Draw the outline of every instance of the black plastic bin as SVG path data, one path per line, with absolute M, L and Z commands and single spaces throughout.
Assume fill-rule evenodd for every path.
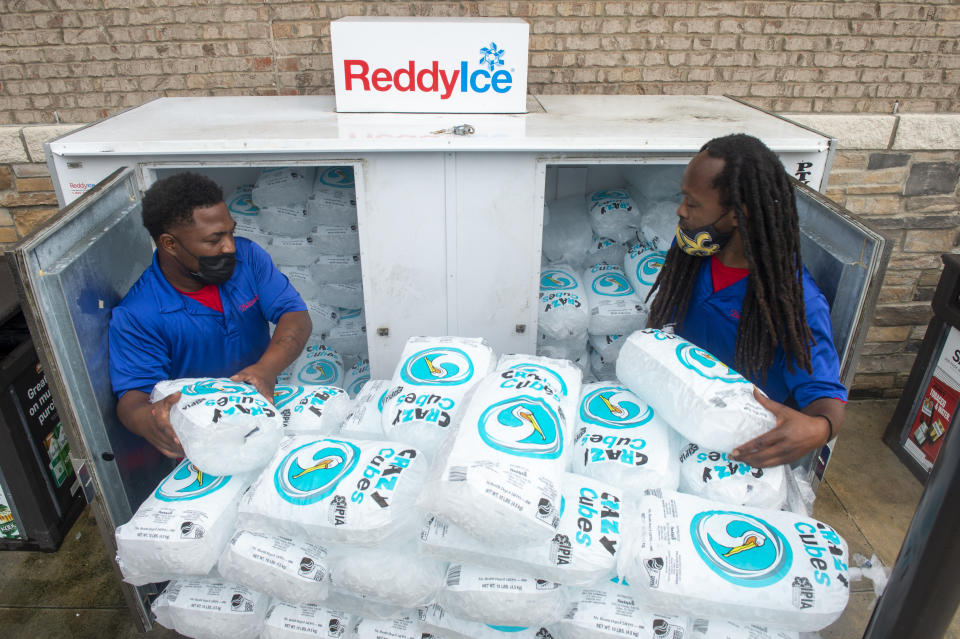
M 926 485 L 890 575 L 886 589 L 878 601 L 864 635 L 864 639 L 904 639 L 942 637 L 948 627 L 960 602 L 960 545 L 958 538 L 960 519 L 960 434 L 956 425 L 960 393 L 960 256 L 948 254 L 942 256 L 944 267 L 933 301 L 934 313 L 902 396 L 883 439 Z
M 0 277 L 4 299 L 0 301 L 0 550 L 57 550 L 66 534 L 86 505 L 70 461 L 68 444 L 24 317 L 17 304 L 5 296 L 15 294 L 12 280 L 8 281 L 7 270 L 0 267 Z

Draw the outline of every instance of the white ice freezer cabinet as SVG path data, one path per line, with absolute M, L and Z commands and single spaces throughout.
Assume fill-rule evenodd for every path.
M 170 467 L 140 439 L 131 436 L 117 421 L 106 365 L 106 329 L 110 313 L 151 259 L 151 242 L 140 222 L 141 193 L 158 179 L 185 169 L 209 175 L 230 195 L 271 168 L 296 168 L 315 176 L 331 173 L 348 177 L 355 209 L 360 271 L 359 290 L 372 378 L 389 378 L 407 338 L 413 335 L 483 336 L 500 352 L 535 352 L 544 206 L 557 199 L 638 183 L 653 171 L 678 185 L 684 164 L 711 138 L 739 131 L 756 135 L 777 152 L 789 173 L 810 186 L 798 189 L 805 262 L 830 301 L 844 383 L 849 385 L 890 250 L 882 238 L 816 192 L 824 189 L 836 140 L 732 99 L 718 96 L 536 96 L 528 99 L 528 113 L 510 115 L 336 114 L 333 97 L 162 98 L 46 143 L 48 162 L 64 212 L 16 248 L 17 273 L 56 399 L 69 426 L 75 460 L 110 546 L 114 527 L 124 522 Z M 144 601 L 150 589 L 127 589 L 142 624 L 150 624 Z

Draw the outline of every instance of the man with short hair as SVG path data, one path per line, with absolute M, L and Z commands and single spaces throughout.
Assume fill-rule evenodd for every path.
M 178 392 L 153 405 L 149 401 L 150 392 L 158 381 L 187 377 L 226 377 L 251 384 L 271 400 L 277 375 L 300 355 L 313 327 L 302 298 L 274 264 L 266 252 L 250 240 L 233 236 L 235 224 L 224 202 L 221 188 L 210 179 L 194 173 L 180 173 L 156 182 L 144 195 L 142 218 L 157 247 L 152 262 L 113 311 L 109 333 L 110 374 L 120 422 L 170 457 L 183 456 L 183 450 L 169 422 L 169 411 L 179 398 Z M 268 322 L 277 324 L 271 337 Z

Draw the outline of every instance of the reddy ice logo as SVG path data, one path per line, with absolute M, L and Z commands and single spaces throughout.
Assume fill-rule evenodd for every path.
M 716 380 L 726 383 L 750 383 L 744 377 L 721 362 L 710 353 L 688 342 L 682 342 L 677 346 L 676 354 L 679 361 L 683 366 L 710 380 Z
M 277 492 L 285 501 L 298 505 L 308 505 L 325 499 L 331 495 L 341 480 L 355 468 L 361 450 L 352 443 L 329 439 L 322 439 L 299 446 L 285 456 L 275 472 L 274 482 Z
M 489 45 L 478 47 L 477 68 L 472 68 L 465 58 L 456 69 L 441 69 L 438 59 L 425 64 L 411 59 L 404 65 L 393 68 L 380 67 L 372 69 L 367 61 L 360 59 L 344 59 L 343 64 L 345 91 L 366 92 L 374 91 L 381 92 L 395 91 L 406 92 L 438 93 L 441 100 L 449 99 L 454 93 L 485 93 L 490 90 L 501 95 L 507 93 L 513 88 L 514 79 L 504 60 L 505 50 L 492 41 Z
M 634 292 L 632 287 L 623 274 L 617 271 L 611 271 L 602 273 L 595 277 L 592 283 L 593 290 L 596 294 L 612 297 L 618 297 L 630 295 Z
M 237 382 L 233 382 L 227 379 L 214 379 L 205 379 L 184 387 L 181 391 L 183 395 L 191 396 L 217 393 L 221 393 L 239 395 L 254 395 L 259 392 L 253 386 Z
M 332 167 L 322 172 L 318 178 L 319 183 L 331 187 L 348 189 L 355 186 L 353 170 L 351 167 Z
M 406 360 L 401 370 L 401 379 L 409 384 L 428 385 L 457 385 L 467 382 L 472 378 L 474 370 L 472 362 L 467 354 L 459 349 L 447 347 L 437 347 L 419 351 Z
M 665 261 L 666 251 L 656 251 L 640 258 L 636 268 L 636 274 L 639 282 L 647 286 L 652 286 L 655 282 L 658 275 Z
M 215 476 L 204 473 L 189 461 L 185 459 L 171 474 L 166 477 L 156 489 L 154 495 L 159 500 L 168 502 L 198 499 L 211 493 L 225 486 L 230 480 L 232 476 Z
M 562 270 L 556 269 L 545 270 L 541 274 L 540 287 L 541 291 L 549 291 L 568 290 L 575 289 L 577 285 L 576 279 L 568 273 Z
M 584 397 L 581 403 L 580 416 L 582 421 L 610 428 L 625 428 L 643 425 L 651 420 L 654 414 L 653 410 L 634 394 L 625 388 L 618 386 L 609 386 L 594 390 Z
M 562 436 L 559 419 L 555 411 L 541 399 L 524 395 L 495 403 L 488 407 L 480 416 L 478 422 L 478 430 L 482 440 L 493 449 L 516 456 L 549 459 L 559 458 L 562 452 Z
M 788 542 L 782 533 L 763 520 L 743 513 L 728 511 L 704 511 L 696 515 L 691 522 L 691 539 L 701 559 L 716 573 L 724 579 L 736 585 L 755 588 L 774 584 L 786 575 L 792 564 L 792 551 Z

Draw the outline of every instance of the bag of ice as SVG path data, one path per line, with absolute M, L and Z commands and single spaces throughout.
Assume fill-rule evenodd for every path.
M 171 581 L 152 605 L 152 610 L 159 624 L 193 639 L 257 639 L 260 635 L 270 597 L 253 590 L 215 578 L 186 578 Z
M 759 625 L 752 625 L 720 619 L 690 618 L 688 626 L 688 636 L 692 639 L 799 639 L 800 634 L 794 631 L 770 629 Z
M 560 584 L 543 579 L 532 578 L 507 570 L 497 570 L 469 564 L 454 564 L 447 569 L 445 583 L 437 597 L 437 603 L 447 612 L 459 618 L 496 626 L 542 626 L 559 621 L 567 608 L 565 593 Z
M 569 607 L 564 617 L 556 626 L 558 639 L 684 639 L 688 619 L 683 616 L 668 616 L 654 613 L 638 603 L 628 588 L 614 579 L 571 591 Z
M 414 448 L 398 446 L 393 442 L 329 438 L 301 435 L 286 438 L 273 458 L 242 498 L 239 507 L 238 527 L 248 530 L 298 537 L 303 536 L 318 543 L 373 546 L 394 535 L 414 536 L 421 522 L 421 514 L 413 507 L 427 471 L 422 455 Z
M 292 605 L 281 601 L 275 601 L 270 604 L 264 621 L 261 639 L 340 639 L 354 623 L 353 618 L 345 612 L 315 604 Z
M 311 340 L 300 355 L 288 369 L 291 373 L 291 378 L 296 384 L 311 385 L 338 386 L 343 382 L 344 371 L 342 358 L 339 353 L 320 342 Z
M 408 540 L 393 540 L 375 548 L 339 547 L 330 555 L 331 585 L 342 591 L 405 609 L 411 609 L 431 603 L 442 586 L 447 567 L 447 562 L 417 552 L 415 536 Z
M 549 263 L 565 263 L 581 269 L 592 243 L 593 233 L 587 213 L 587 207 L 583 196 L 568 196 L 549 203 L 550 221 L 544 224 L 542 247 L 543 256 Z
M 730 459 L 728 454 L 703 448 L 693 442 L 683 441 L 680 448 L 680 492 L 695 495 L 709 500 L 737 506 L 750 506 L 778 510 L 783 506 L 787 495 L 784 467 L 754 468 L 747 464 Z
M 627 579 L 639 600 L 659 611 L 709 618 L 735 618 L 740 622 L 806 632 L 821 630 L 840 617 L 848 601 L 847 545 L 832 528 L 818 521 L 781 511 L 744 507 L 721 506 L 701 498 L 668 491 L 650 491 L 628 515 L 625 524 L 634 534 L 626 537 L 617 557 L 619 574 Z M 677 531 L 666 535 L 659 531 Z
M 575 270 L 568 264 L 549 265 L 541 270 L 539 299 L 538 322 L 539 331 L 547 338 L 555 340 L 582 339 L 586 334 L 590 319 L 590 310 L 586 293 Z
M 238 530 L 221 556 L 217 564 L 217 571 L 226 580 L 253 588 L 267 595 L 291 603 L 308 603 L 322 600 L 327 597 L 328 583 L 327 549 L 304 540 L 243 530 Z
M 559 524 L 559 499 L 564 470 L 567 464 L 581 377 L 580 369 L 567 361 L 529 356 L 510 355 L 501 357 L 495 372 L 483 378 L 475 388 L 460 418 L 460 423 L 437 458 L 431 477 L 418 502 L 422 508 L 464 528 L 471 534 L 485 541 L 503 544 L 526 543 L 552 538 Z
M 342 437 L 350 437 L 362 439 L 383 439 L 383 433 L 381 416 L 383 402 L 391 387 L 391 380 L 370 380 L 362 388 L 354 400 L 351 410 L 343 423 L 340 433 Z
M 463 410 L 463 398 L 495 365 L 495 353 L 482 338 L 438 337 L 411 337 L 405 345 L 392 379 L 392 388 L 384 400 L 382 412 L 382 427 L 386 438 L 418 446 L 431 460 L 451 431 L 451 425 L 457 414 Z
M 343 389 L 331 386 L 307 385 L 309 386 L 296 387 L 300 392 L 285 401 L 283 408 L 278 407 L 285 418 L 285 435 L 305 434 L 326 435 L 337 433 L 351 408 L 351 401 Z
M 582 386 L 572 469 L 576 472 L 619 486 L 629 495 L 639 495 L 647 488 L 661 488 L 676 489 L 679 481 L 679 468 L 676 437 L 669 426 L 651 407 L 622 385 L 615 383 L 596 383 Z
M 590 314 L 588 329 L 589 333 L 596 335 L 627 334 L 643 327 L 646 321 L 647 313 L 619 265 L 598 264 L 586 269 L 583 274 Z
M 312 193 L 307 197 L 306 205 L 311 217 L 315 218 L 319 224 L 330 225 L 355 225 L 357 221 L 357 211 L 354 172 L 352 166 L 320 168 L 313 184 Z
M 185 459 L 166 477 L 140 506 L 128 522 L 116 528 L 117 560 L 125 581 L 137 586 L 183 576 L 206 576 L 216 563 L 234 530 L 239 499 L 254 477 L 250 474 L 218 477 L 205 473 Z
M 226 379 L 206 378 L 182 388 L 180 400 L 170 409 L 170 422 L 180 441 L 187 457 L 199 468 L 208 474 L 223 475 L 256 471 L 267 463 L 279 444 L 283 429 L 283 420 L 273 404 L 251 385 Z
M 345 378 L 344 387 L 350 397 L 353 398 L 357 396 L 370 379 L 369 359 L 358 359 L 356 363 L 347 371 Z
M 608 238 L 618 243 L 623 243 L 635 238 L 640 216 L 638 208 L 626 189 L 611 189 L 591 193 L 588 197 L 588 210 L 591 226 L 595 234 L 602 238 Z
M 422 631 L 436 637 L 441 637 L 445 639 L 553 639 L 554 635 L 547 628 L 539 627 L 531 627 L 527 628 L 511 626 L 497 626 L 458 618 L 449 614 L 437 603 L 417 610 L 417 614 L 420 621 Z
M 773 414 L 758 403 L 753 395 L 753 384 L 706 351 L 676 335 L 655 329 L 646 329 L 632 333 L 622 348 L 616 367 L 617 378 L 629 389 L 648 404 L 677 431 L 687 439 L 708 449 L 727 452 L 773 428 L 776 422 Z
M 644 307 L 649 309 L 654 298 L 647 299 L 664 263 L 666 256 L 666 249 L 657 249 L 655 245 L 642 240 L 633 245 L 623 260 L 625 274 Z
M 303 208 L 313 184 L 316 170 L 312 167 L 268 167 L 263 168 L 251 192 L 251 197 L 254 204 L 262 209 L 268 206 L 297 206 Z

